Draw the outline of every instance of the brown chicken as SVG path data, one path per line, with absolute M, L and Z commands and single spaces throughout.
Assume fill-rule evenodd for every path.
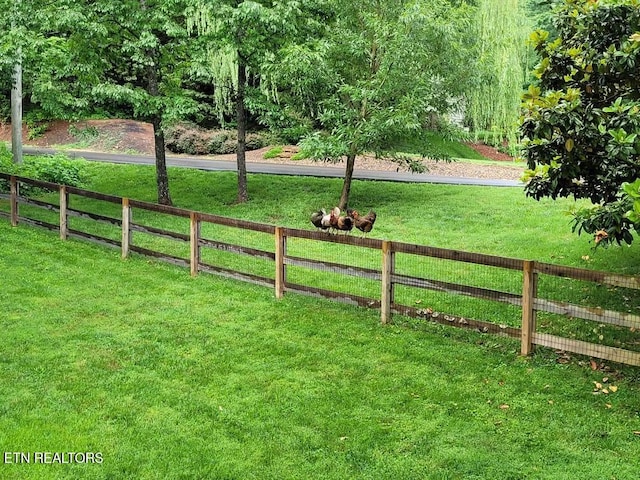
M 335 207 L 330 214 L 329 222 L 331 227 L 335 230 L 349 232 L 353 227 L 353 219 L 348 216 L 340 216 L 341 210 L 337 207 Z
M 335 228 L 339 231 L 343 231 L 348 232 L 353 229 L 353 219 L 347 216 L 340 216 L 342 217 L 338 217 Z
M 358 210 L 348 210 L 347 213 L 349 217 L 353 219 L 353 223 L 357 229 L 363 232 L 363 236 L 371 231 L 376 220 L 377 214 L 371 209 L 368 214 L 363 216 L 359 214 Z

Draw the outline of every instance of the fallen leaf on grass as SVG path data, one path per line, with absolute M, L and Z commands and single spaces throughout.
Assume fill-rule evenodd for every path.
M 614 385 L 609 385 L 606 383 L 609 379 L 609 377 L 605 377 L 602 379 L 602 383 L 594 381 L 594 388 L 592 393 L 595 395 L 614 393 L 618 391 L 618 387 Z
M 506 404 L 501 404 L 499 407 L 500 409 L 505 410 L 510 408 L 510 406 Z

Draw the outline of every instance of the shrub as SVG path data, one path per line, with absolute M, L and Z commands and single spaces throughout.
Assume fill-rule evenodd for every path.
M 217 130 L 212 132 L 208 145 L 207 153 L 221 153 L 224 147 L 225 142 L 229 139 L 229 132 L 222 130 Z
M 220 154 L 227 154 L 236 152 L 237 144 L 237 132 L 233 130 L 226 130 L 222 129 L 212 130 L 206 130 L 194 124 L 186 123 L 171 126 L 165 130 L 165 144 L 168 149 L 175 153 L 183 153 L 193 155 Z M 261 148 L 268 143 L 264 134 L 260 133 L 248 133 L 246 139 L 246 150 L 253 150 Z
M 36 157 L 30 157 L 25 163 L 25 165 L 33 165 L 36 179 L 42 180 L 65 185 L 79 187 L 85 184 L 86 176 L 83 170 L 85 166 L 84 161 L 72 160 L 63 154 L 55 154 L 55 155 Z
M 270 149 L 264 154 L 263 158 L 265 159 L 269 159 L 278 158 L 283 151 L 283 147 L 281 146 L 277 146 L 279 147 L 274 147 Z
M 200 129 L 197 125 L 189 123 L 182 124 L 177 124 L 165 129 L 165 146 L 173 152 L 180 153 L 195 154 L 197 141 L 200 134 Z
M 246 150 L 256 150 L 265 147 L 267 144 L 265 137 L 261 134 L 257 133 L 250 133 L 246 135 Z
M 233 138 L 227 138 L 229 139 L 225 140 L 221 146 L 219 151 L 215 152 L 211 152 L 211 153 L 218 154 L 228 154 L 235 153 L 237 150 L 237 139 Z
M 33 157 L 25 157 L 23 164 L 17 164 L 13 162 L 11 153 L 3 142 L 0 146 L 0 171 L 6 173 L 70 186 L 81 187 L 85 184 L 87 177 L 85 168 L 86 162 L 79 160 L 72 160 L 63 154 L 48 155 Z M 21 195 L 26 196 L 31 196 L 36 195 L 41 191 L 38 188 L 26 185 L 21 188 Z M 9 186 L 7 181 L 0 181 L 0 191 L 5 192 L 9 192 Z

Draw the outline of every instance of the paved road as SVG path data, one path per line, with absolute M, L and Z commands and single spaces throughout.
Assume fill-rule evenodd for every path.
M 507 187 L 522 187 L 523 185 L 520 181 L 496 179 L 465 178 L 424 174 L 416 174 L 405 172 L 381 171 L 369 170 L 361 171 L 355 170 L 354 179 L 367 180 L 377 180 L 419 183 L 434 183 Z M 252 173 L 259 173 L 279 175 L 307 176 L 340 178 L 344 176 L 344 168 L 325 166 L 301 166 L 263 163 L 247 162 L 247 172 Z M 82 158 L 93 161 L 134 164 L 155 165 L 154 157 L 146 155 L 131 155 L 95 152 L 75 150 L 64 150 L 64 153 L 73 158 Z M 195 157 L 175 156 L 167 156 L 167 166 L 192 168 L 215 171 L 236 171 L 236 163 L 231 161 L 204 159 Z M 36 147 L 24 147 L 24 154 L 54 154 L 58 150 Z

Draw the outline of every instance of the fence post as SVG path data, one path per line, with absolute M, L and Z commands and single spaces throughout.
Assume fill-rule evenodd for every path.
M 283 227 L 275 226 L 275 296 L 279 299 L 283 297 L 286 283 L 286 267 L 284 259 L 286 254 L 286 238 Z
M 197 213 L 192 211 L 190 214 L 190 268 L 191 276 L 196 276 L 198 275 L 200 259 L 200 245 L 201 223 Z
M 11 218 L 11 224 L 14 228 L 18 225 L 19 209 L 18 203 L 19 189 L 19 185 L 15 176 L 10 176 L 10 196 Z
M 122 258 L 127 258 L 129 251 L 131 239 L 131 230 L 130 226 L 131 222 L 131 210 L 128 198 L 122 198 L 122 240 L 121 244 Z
M 521 340 L 521 354 L 525 356 L 530 354 L 533 350 L 533 344 L 532 342 L 536 327 L 536 311 L 534 307 L 534 303 L 537 293 L 537 273 L 535 273 L 535 261 L 524 261 L 523 266 L 523 281 L 522 304 L 522 317 Z
M 393 250 L 391 241 L 383 241 L 382 248 L 381 297 L 381 323 L 386 324 L 390 322 L 391 318 L 391 306 L 394 300 L 394 288 L 392 280 L 392 276 L 394 272 L 395 264 L 395 253 Z
M 60 217 L 59 220 L 60 240 L 66 240 L 68 235 L 68 221 L 67 212 L 68 202 L 69 196 L 65 185 L 60 185 L 59 192 L 60 197 L 59 202 L 59 213 Z

